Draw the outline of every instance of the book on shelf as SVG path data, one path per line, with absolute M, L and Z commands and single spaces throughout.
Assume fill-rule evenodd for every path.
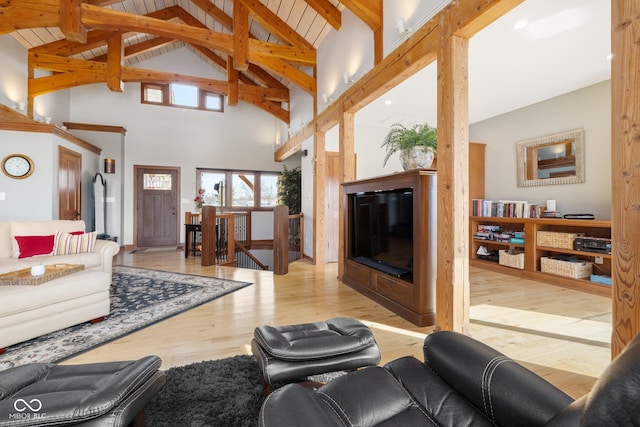
M 500 200 L 496 201 L 483 199 L 472 199 L 472 216 L 483 217 L 497 217 L 520 218 L 539 218 L 543 216 L 545 206 L 531 203 L 527 201 L 509 200 Z

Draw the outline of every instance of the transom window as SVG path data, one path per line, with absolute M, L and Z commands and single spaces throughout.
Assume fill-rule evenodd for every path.
M 191 85 L 179 83 L 162 84 L 150 83 L 141 83 L 141 103 L 176 107 L 181 108 L 187 108 L 211 111 L 224 112 L 224 100 L 222 95 L 206 91 Z
M 278 203 L 278 188 L 280 172 L 219 170 L 199 168 L 197 174 L 196 191 L 200 188 L 205 189 L 204 198 L 205 204 L 233 209 L 249 208 L 254 209 L 267 209 L 275 207 Z

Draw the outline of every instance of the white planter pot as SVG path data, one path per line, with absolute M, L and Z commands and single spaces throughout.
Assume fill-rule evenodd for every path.
M 430 168 L 433 162 L 435 154 L 432 149 L 424 146 L 417 146 L 410 149 L 401 151 L 400 154 L 400 160 L 404 170 L 421 169 L 426 169 Z

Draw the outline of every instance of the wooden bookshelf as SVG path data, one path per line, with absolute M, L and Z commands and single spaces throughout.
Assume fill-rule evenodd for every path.
M 558 254 L 574 255 L 583 260 L 593 262 L 593 274 L 611 275 L 611 254 L 591 252 L 537 245 L 537 232 L 542 231 L 549 231 L 565 233 L 581 233 L 585 236 L 611 238 L 611 222 L 607 220 L 581 220 L 533 218 L 485 217 L 471 216 L 470 221 L 470 265 L 515 276 L 600 295 L 611 296 L 611 286 L 599 283 L 586 279 L 578 279 L 542 272 L 540 268 L 540 259 Z M 477 251 L 480 246 L 485 246 L 489 251 L 508 248 L 514 246 L 524 250 L 524 269 L 519 269 L 510 267 L 491 261 L 478 258 Z M 499 225 L 503 230 L 524 231 L 525 243 L 513 245 L 509 243 L 473 238 L 480 224 L 491 225 Z

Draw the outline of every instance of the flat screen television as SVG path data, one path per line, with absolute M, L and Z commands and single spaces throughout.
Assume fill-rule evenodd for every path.
M 349 194 L 349 225 L 350 250 L 349 257 L 355 261 L 404 280 L 413 283 L 413 188 L 408 188 Z

